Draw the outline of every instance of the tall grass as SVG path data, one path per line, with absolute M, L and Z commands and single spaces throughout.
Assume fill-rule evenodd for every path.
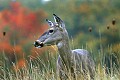
M 9 67 L 5 65 L 8 63 L 5 62 L 3 66 L 0 66 L 0 80 L 60 80 L 57 74 L 56 73 L 56 63 L 58 54 L 54 54 L 50 52 L 47 52 L 37 57 L 35 58 L 37 59 L 31 60 L 26 60 L 27 64 L 27 66 L 22 68 L 23 69 L 14 70 L 10 68 L 7 68 Z M 98 58 L 95 58 L 93 57 L 96 63 L 96 69 L 95 76 L 95 80 L 119 80 L 120 78 L 120 71 L 119 67 L 113 66 L 112 61 L 111 63 L 111 67 L 108 71 L 107 69 L 108 69 L 106 65 L 105 66 L 104 61 L 102 57 L 106 57 L 105 56 L 100 54 L 102 54 L 102 51 L 97 52 L 100 53 Z M 81 75 L 81 77 L 79 76 L 78 78 L 74 79 L 70 76 L 69 76 L 68 80 L 85 80 Z M 15 65 L 13 62 L 12 65 L 13 66 L 15 67 Z M 3 56 L 6 58 L 8 57 Z M 86 74 L 85 76 L 87 77 Z M 89 78 L 88 80 L 90 80 Z

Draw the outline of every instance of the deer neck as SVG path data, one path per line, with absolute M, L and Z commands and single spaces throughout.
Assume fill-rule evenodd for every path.
M 65 64 L 65 65 L 67 68 L 70 67 L 71 63 L 71 56 L 72 54 L 71 49 L 69 43 L 69 38 L 68 33 L 65 33 L 65 35 L 63 35 L 63 38 L 57 45 L 59 53 L 61 59 L 63 64 Z

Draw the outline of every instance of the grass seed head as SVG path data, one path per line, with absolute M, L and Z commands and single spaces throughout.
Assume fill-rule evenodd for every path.
M 89 27 L 88 31 L 89 29 L 89 32 L 92 32 L 92 27 Z
M 116 24 L 116 20 L 114 18 L 112 21 L 112 25 L 115 25 Z
M 7 35 L 6 34 L 6 32 L 3 32 L 3 36 Z
M 110 29 L 110 27 L 111 26 L 107 25 L 107 29 Z

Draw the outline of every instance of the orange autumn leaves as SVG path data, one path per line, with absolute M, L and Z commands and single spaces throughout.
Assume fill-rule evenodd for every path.
M 34 31 L 38 32 L 38 31 L 40 32 L 41 27 L 42 29 L 41 25 L 42 27 L 41 21 L 43 21 L 43 20 L 46 16 L 45 12 L 41 11 L 43 10 L 34 11 L 34 12 L 28 9 L 21 6 L 20 3 L 16 2 L 14 2 L 10 4 L 10 8 L 8 9 L 3 10 L 1 15 L 2 15 L 1 19 L 2 17 L 2 23 L 8 25 L 12 26 L 10 27 L 14 29 L 22 30 L 22 33 L 24 33 L 24 35 L 28 35 L 30 32 L 34 32 Z M 28 29 L 29 31 L 29 32 L 27 31 Z
M 27 8 L 22 6 L 19 2 L 11 2 L 9 6 L 9 8 L 6 8 L 1 11 L 0 12 L 0 55 L 2 55 L 3 51 L 8 58 L 9 56 L 10 61 L 15 62 L 15 57 L 17 57 L 18 61 L 16 64 L 17 69 L 18 68 L 22 68 L 20 67 L 25 66 L 26 60 L 24 60 L 24 56 L 28 54 L 28 53 L 24 51 L 24 46 L 31 44 L 29 49 L 26 51 L 30 52 L 29 55 L 31 54 L 33 55 L 32 53 L 34 49 L 34 48 L 30 42 L 32 42 L 38 38 L 39 37 L 35 35 L 38 34 L 38 35 L 42 34 L 47 28 L 47 25 L 42 22 L 43 21 L 44 21 L 47 15 L 43 10 L 37 10 L 33 11 Z M 5 35 L 2 34 L 6 33 L 5 34 Z

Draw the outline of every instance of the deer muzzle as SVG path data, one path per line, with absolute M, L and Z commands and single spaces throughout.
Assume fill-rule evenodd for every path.
M 34 46 L 38 48 L 40 48 L 44 46 L 43 42 L 39 42 L 37 39 L 34 43 Z

